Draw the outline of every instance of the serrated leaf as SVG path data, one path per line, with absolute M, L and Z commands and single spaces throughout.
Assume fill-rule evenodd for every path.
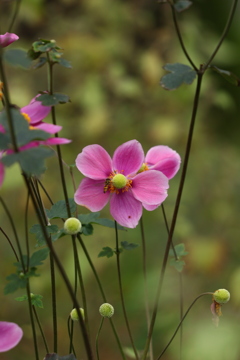
M 59 64 L 64 67 L 67 68 L 71 69 L 72 67 L 71 63 L 68 61 L 62 58 L 60 58 L 58 62 L 58 64 Z
M 103 247 L 103 249 L 98 255 L 98 257 L 104 257 L 106 256 L 108 258 L 112 257 L 114 254 L 114 250 L 112 248 L 108 247 Z
M 82 230 L 81 228 L 82 234 L 84 234 L 86 236 L 92 235 L 93 234 L 93 230 L 94 230 L 92 225 L 90 224 L 82 224 Z
M 69 102 L 70 102 L 70 100 L 69 96 L 64 94 L 55 93 L 53 94 L 43 94 L 37 97 L 36 100 L 41 102 L 43 104 L 41 105 L 49 106 L 53 106 L 59 104 L 63 104 Z
M 50 219 L 59 218 L 68 218 L 67 206 L 66 205 L 65 200 L 60 200 L 52 206 L 50 210 L 46 209 L 46 213 L 48 218 Z M 74 201 L 74 199 L 70 198 L 69 201 L 70 210 L 71 214 L 72 214 L 76 212 L 76 204 Z
M 52 241 L 55 241 L 64 236 L 66 236 L 65 230 L 63 229 L 59 229 L 57 233 L 51 236 L 52 237 Z
M 182 271 L 184 266 L 185 266 L 185 261 L 181 260 L 179 260 L 171 259 L 170 261 L 170 265 L 175 267 L 175 269 L 179 272 L 181 272 Z
M 122 247 L 126 250 L 132 250 L 138 247 L 139 247 L 139 245 L 134 243 L 129 243 L 126 241 L 122 241 L 121 243 Z
M 15 300 L 20 302 L 23 301 L 27 300 L 28 298 L 28 296 L 27 295 L 23 295 L 23 296 L 15 298 Z
M 185 249 L 185 244 L 181 243 L 182 244 L 178 244 L 174 246 L 175 252 L 178 258 L 179 258 L 188 254 L 187 250 L 186 252 Z M 170 249 L 169 254 L 171 256 L 175 256 L 175 255 L 172 249 Z
M 82 224 L 89 224 L 93 222 L 96 222 L 97 218 L 100 216 L 100 212 L 92 212 L 88 214 L 82 214 L 78 215 L 78 218 Z
M 27 281 L 26 277 L 20 277 L 19 274 L 10 274 L 6 279 L 10 282 L 8 283 L 7 283 L 4 289 L 4 294 L 6 295 L 14 292 L 20 288 L 25 288 L 27 283 Z
M 177 12 L 181 12 L 189 8 L 192 4 L 192 2 L 187 0 L 182 0 L 178 1 L 178 2 L 174 4 L 174 8 L 175 8 Z
M 171 73 L 169 73 L 163 76 L 160 82 L 160 84 L 164 89 L 169 90 L 174 90 L 184 83 L 188 85 L 192 83 L 196 76 L 196 71 L 189 66 L 183 64 L 177 63 L 173 64 L 167 64 L 162 68 Z
M 49 249 L 47 248 L 43 248 L 45 249 L 41 249 L 33 253 L 31 257 L 30 256 L 29 266 L 31 267 L 35 267 L 43 264 L 43 261 L 47 258 L 49 253 Z
M 40 53 L 48 52 L 53 49 L 56 48 L 56 43 L 49 40 L 43 40 L 45 39 L 37 41 L 32 44 L 32 47 L 35 52 L 42 52 Z
M 47 63 L 47 58 L 43 57 L 39 57 L 38 61 L 32 66 L 33 69 L 37 69 L 41 67 Z
M 1 160 L 4 164 L 6 166 L 10 166 L 16 162 L 18 162 L 25 173 L 30 176 L 34 175 L 37 176 L 41 175 L 46 169 L 44 165 L 44 159 L 51 156 L 55 153 L 50 149 L 40 147 L 38 148 L 33 148 L 16 153 L 4 156 Z
M 45 237 L 42 231 L 40 224 L 34 224 L 30 229 L 30 233 L 35 235 L 37 240 L 37 246 L 41 246 L 46 245 Z M 46 226 L 45 228 L 49 236 L 58 232 L 58 230 L 59 230 L 57 225 L 48 225 L 50 226 Z
M 238 76 L 231 72 L 230 71 L 221 69 L 213 65 L 209 67 L 219 74 L 226 80 L 230 83 L 236 86 L 240 86 L 240 78 Z
M 31 304 L 35 306 L 36 307 L 43 308 L 43 304 L 42 300 L 43 296 L 38 294 L 35 294 L 31 295 Z
M 24 69 L 28 69 L 31 67 L 32 61 L 28 56 L 28 55 L 27 51 L 20 49 L 9 49 L 5 51 L 3 57 L 5 61 L 9 64 L 13 66 L 20 67 Z

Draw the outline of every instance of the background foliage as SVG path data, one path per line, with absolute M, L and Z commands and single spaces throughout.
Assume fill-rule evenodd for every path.
M 65 52 L 65 58 L 71 62 L 73 70 L 55 66 L 55 91 L 70 95 L 71 103 L 57 106 L 58 124 L 64 125 L 60 135 L 74 140 L 70 145 L 62 147 L 64 159 L 68 164 L 73 164 L 77 155 L 85 145 L 95 143 L 102 144 L 111 154 L 120 143 L 136 138 L 141 142 L 146 152 L 151 146 L 162 144 L 170 146 L 183 156 L 191 112 L 195 83 L 190 86 L 185 85 L 173 92 L 164 91 L 159 85 L 160 79 L 165 73 L 161 66 L 167 63 L 182 62 L 187 64 L 177 40 L 168 6 L 151 1 L 90 0 L 86 1 L 70 0 L 23 0 L 14 30 L 20 37 L 20 41 L 10 46 L 28 49 L 31 43 L 40 38 L 55 39 Z M 231 301 L 223 310 L 224 314 L 217 329 L 211 324 L 210 299 L 203 299 L 196 304 L 184 324 L 184 359 L 239 359 L 240 352 L 238 339 L 240 296 L 239 284 L 240 278 L 239 212 L 240 206 L 239 89 L 230 85 L 215 73 L 209 71 L 205 76 L 187 178 L 174 239 L 175 243 L 185 242 L 188 253 L 183 278 L 185 309 L 199 293 L 225 287 L 232 293 Z M 179 14 L 180 24 L 186 44 L 196 63 L 204 63 L 214 47 L 224 27 L 229 6 L 228 2 L 196 0 L 186 12 Z M 4 296 L 3 291 L 8 274 L 13 270 L 13 255 L 1 234 L 1 263 L 0 284 L 1 320 L 15 321 L 21 325 L 24 331 L 24 338 L 17 348 L 1 356 L 3 360 L 32 358 L 31 332 L 26 305 L 13 299 L 24 294 L 20 291 L 12 295 Z M 127 308 L 137 346 L 140 349 L 146 336 L 141 258 L 141 247 L 124 253 L 121 259 Z M 114 247 L 114 231 L 96 225 L 94 235 L 85 238 L 85 243 L 90 251 L 101 278 L 109 300 L 115 308 L 114 319 L 123 343 L 130 346 L 122 316 L 118 293 L 114 258 L 97 258 L 98 254 L 104 246 Z M 164 289 L 156 325 L 155 340 L 159 352 L 172 334 L 179 320 L 179 288 L 178 273 L 169 266 L 164 284 Z M 146 229 L 149 279 L 149 290 L 153 297 L 167 237 L 160 208 L 152 213 L 145 212 L 143 217 Z M 12 102 L 20 106 L 26 105 L 38 92 L 47 89 L 47 77 L 45 68 L 27 71 L 19 68 L 7 67 L 8 78 Z M 26 201 L 26 193 L 23 189 L 23 181 L 18 169 L 16 165 L 7 171 L 7 177 L 1 191 L 13 214 L 21 237 L 25 237 L 22 217 Z M 214 62 L 218 66 L 240 75 L 239 60 L 239 8 L 228 36 Z M 82 264 L 89 305 L 93 339 L 100 321 L 98 311 L 102 300 L 89 266 L 83 255 Z M 39 312 L 48 336 L 51 341 L 51 311 L 49 300 L 50 283 L 48 277 L 48 261 L 41 268 L 41 276 L 32 282 L 33 292 L 43 295 L 43 308 Z M 68 354 L 68 341 L 66 327 L 68 314 L 71 310 L 71 301 L 66 301 L 65 288 L 58 278 L 58 290 L 59 330 L 60 335 L 59 354 Z M 47 159 L 47 170 L 42 179 L 55 202 L 64 198 L 58 188 L 59 175 L 56 158 Z M 105 324 L 100 341 L 100 351 L 106 359 L 121 359 L 109 326 Z M 72 254 L 70 245 L 64 237 L 54 244 L 69 275 L 73 274 Z M 1 0 L 0 5 L 0 33 L 6 32 L 15 2 Z M 169 195 L 165 203 L 167 217 L 171 219 L 179 178 L 178 174 L 170 183 Z M 120 240 L 140 243 L 140 229 L 120 233 Z M 179 345 L 177 338 L 163 358 L 167 360 L 178 358 Z M 11 234 L 6 216 L 1 209 L 0 216 L 1 226 Z M 70 198 L 75 192 L 67 175 Z M 28 225 L 36 223 L 34 211 Z M 75 170 L 76 184 L 82 176 Z M 107 209 L 102 212 L 103 217 L 110 217 Z M 36 241 L 32 236 L 32 251 Z M 81 338 L 76 330 L 76 339 Z M 47 209 L 49 204 L 45 198 Z

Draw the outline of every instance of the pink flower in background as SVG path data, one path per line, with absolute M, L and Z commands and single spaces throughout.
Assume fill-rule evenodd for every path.
M 23 335 L 23 331 L 22 330 L 17 324 L 10 322 L 8 322 L 0 321 L 0 352 L 4 352 L 9 350 L 15 347 L 20 341 Z
M 136 140 L 131 140 L 118 147 L 115 152 L 112 159 L 105 149 L 96 144 L 85 147 L 81 153 L 77 156 L 76 163 L 78 170 L 86 176 L 81 182 L 75 194 L 75 202 L 80 205 L 87 207 L 93 212 L 101 210 L 110 200 L 110 211 L 112 216 L 120 225 L 132 228 L 136 227 L 141 216 L 143 203 L 148 206 L 159 205 L 167 198 L 168 179 L 162 172 L 154 170 L 137 173 L 144 161 L 144 153 L 141 144 Z
M 3 35 L 0 35 L 0 47 L 6 47 L 12 43 L 18 40 L 20 38 L 17 35 L 13 33 L 8 33 L 8 32 Z

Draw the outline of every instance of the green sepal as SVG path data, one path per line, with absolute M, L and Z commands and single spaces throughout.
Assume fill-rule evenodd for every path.
M 53 205 L 52 206 L 50 210 L 46 209 L 46 212 L 48 219 L 62 218 L 64 219 L 69 217 L 65 200 L 61 200 L 59 201 Z M 76 203 L 75 203 L 73 198 L 68 198 L 69 202 L 70 210 L 71 214 L 74 214 L 76 211 Z
M 49 94 L 43 94 L 37 97 L 36 100 L 41 102 L 43 106 L 53 106 L 59 104 L 63 104 L 71 101 L 68 95 L 57 93 L 55 93 L 51 95 Z
M 160 84 L 164 89 L 169 90 L 174 90 L 178 88 L 180 86 L 185 83 L 185 84 L 189 85 L 193 82 L 196 77 L 196 71 L 189 66 L 184 64 L 178 63 L 174 63 L 176 64 L 167 64 L 162 68 L 164 69 L 169 72 L 169 73 L 163 76 L 160 82 Z

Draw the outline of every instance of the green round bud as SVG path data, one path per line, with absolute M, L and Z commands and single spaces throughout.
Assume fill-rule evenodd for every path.
M 76 218 L 72 217 L 73 218 L 69 218 L 65 221 L 64 226 L 65 233 L 72 235 L 76 234 L 81 230 L 82 226 L 81 222 Z
M 23 279 L 25 276 L 26 275 L 22 272 L 20 272 L 19 275 L 19 277 Z
M 112 305 L 108 303 L 105 303 L 101 305 L 99 309 L 100 315 L 104 317 L 108 317 L 108 318 L 112 317 L 114 313 L 114 309 Z
M 113 177 L 112 182 L 113 186 L 118 189 L 124 188 L 126 185 L 128 181 L 126 177 L 122 174 L 117 174 Z
M 223 304 L 227 303 L 230 299 L 230 294 L 228 290 L 224 289 L 218 289 L 220 290 L 216 290 L 213 294 L 213 299 L 219 304 Z
M 70 316 L 73 321 L 78 321 L 79 319 L 76 308 L 75 308 L 71 311 Z M 79 310 L 84 321 L 84 310 L 83 308 L 79 308 Z

